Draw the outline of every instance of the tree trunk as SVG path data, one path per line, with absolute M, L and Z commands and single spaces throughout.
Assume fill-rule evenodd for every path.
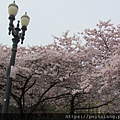
M 74 120 L 74 99 L 75 99 L 74 95 L 72 95 L 70 107 L 70 114 L 71 118 L 69 119 Z

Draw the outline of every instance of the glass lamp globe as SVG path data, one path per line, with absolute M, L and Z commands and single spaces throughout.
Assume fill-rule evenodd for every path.
M 16 15 L 18 11 L 18 7 L 15 2 L 15 1 L 8 6 L 8 11 L 9 15 L 11 15 L 16 16 Z
M 27 14 L 27 12 L 25 12 L 25 13 L 21 18 L 21 25 L 27 27 L 29 23 L 30 19 L 30 18 Z

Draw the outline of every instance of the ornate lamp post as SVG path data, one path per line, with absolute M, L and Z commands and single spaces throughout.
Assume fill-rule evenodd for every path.
M 29 25 L 29 21 L 30 19 L 28 15 L 27 17 L 27 13 L 21 17 L 21 23 L 22 27 L 20 30 L 19 25 L 19 23 L 20 21 L 18 21 L 16 29 L 15 26 L 14 28 L 13 22 L 15 19 L 15 17 L 18 11 L 18 7 L 15 3 L 15 0 L 13 3 L 8 6 L 9 20 L 10 20 L 9 27 L 9 36 L 12 32 L 13 37 L 12 40 L 13 43 L 11 56 L 10 60 L 10 64 L 9 64 L 6 74 L 7 80 L 5 93 L 3 105 L 2 112 L 2 114 L 4 114 L 8 112 L 9 103 L 11 91 L 12 79 L 10 76 L 11 66 L 14 66 L 15 62 L 15 59 L 17 50 L 17 46 L 21 39 L 21 44 L 23 44 L 24 36 L 25 36 L 25 32 L 27 29 L 28 23 Z M 4 120 L 4 117 L 2 117 L 2 120 Z M 23 32 L 20 32 L 21 31 Z

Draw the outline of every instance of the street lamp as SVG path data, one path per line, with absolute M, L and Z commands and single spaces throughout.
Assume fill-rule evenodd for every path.
M 14 66 L 15 62 L 15 59 L 17 50 L 17 46 L 21 39 L 21 44 L 23 44 L 24 36 L 25 36 L 25 32 L 27 29 L 27 27 L 29 23 L 30 19 L 26 12 L 24 13 L 26 14 L 21 17 L 21 23 L 22 26 L 20 30 L 19 25 L 19 23 L 20 21 L 18 21 L 16 29 L 14 26 L 13 22 L 15 19 L 15 17 L 17 13 L 19 8 L 18 7 L 15 2 L 15 0 L 13 3 L 8 6 L 9 20 L 10 20 L 9 25 L 9 35 L 12 34 L 13 36 L 12 40 L 13 44 L 12 47 L 12 51 L 10 61 L 10 63 L 7 70 L 6 74 L 7 80 L 5 93 L 3 105 L 2 112 L 2 114 L 4 114 L 8 112 L 9 103 L 11 91 L 12 79 L 10 76 L 11 66 Z M 2 119 L 3 120 L 4 120 L 3 116 Z M 21 31 L 23 32 L 20 32 Z

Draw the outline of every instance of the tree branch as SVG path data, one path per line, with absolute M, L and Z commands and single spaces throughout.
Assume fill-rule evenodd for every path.
M 43 92 L 43 93 L 38 100 L 38 101 L 31 110 L 30 113 L 31 114 L 41 102 L 42 97 L 52 88 L 57 84 L 60 82 L 55 82 L 54 84 L 50 85 L 50 87 Z M 42 101 L 43 101 L 43 100 L 42 99 Z
M 105 105 L 107 105 L 111 103 L 116 99 L 114 97 L 112 100 L 107 102 L 100 105 L 95 106 L 91 107 L 88 108 L 88 107 L 74 108 L 74 110 L 75 110 L 88 109 L 92 109 L 101 107 Z

